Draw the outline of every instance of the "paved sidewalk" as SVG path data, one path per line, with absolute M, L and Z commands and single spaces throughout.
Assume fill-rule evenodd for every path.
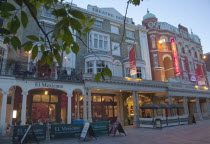
M 127 134 L 127 136 L 117 134 L 117 136 L 100 136 L 96 141 L 95 138 L 88 138 L 85 142 L 75 138 L 73 139 L 58 140 L 46 142 L 42 142 L 41 144 L 210 144 L 210 120 L 206 120 L 195 124 L 189 125 L 185 125 L 160 129 L 137 128 L 128 127 L 124 127 L 125 130 Z M 1 140 L 0 139 L 0 144 L 5 144 L 1 142 Z

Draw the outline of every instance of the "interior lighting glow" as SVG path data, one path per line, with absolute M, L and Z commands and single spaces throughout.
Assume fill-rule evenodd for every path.
M 48 91 L 45 91 L 44 94 L 47 95 L 48 95 Z
M 13 118 L 17 118 L 17 110 L 13 110 Z

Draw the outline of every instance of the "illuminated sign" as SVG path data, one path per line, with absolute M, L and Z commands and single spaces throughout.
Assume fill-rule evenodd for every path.
M 180 74 L 179 61 L 176 48 L 175 40 L 173 39 L 171 39 L 171 43 L 172 53 L 174 60 L 175 71 L 176 75 L 179 75 Z

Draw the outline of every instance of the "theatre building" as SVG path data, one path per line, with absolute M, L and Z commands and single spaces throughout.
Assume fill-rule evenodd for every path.
M 208 114 L 210 92 L 206 81 L 205 68 L 202 67 L 203 61 L 200 57 L 202 54 L 202 48 L 199 40 L 197 36 L 188 34 L 188 39 L 181 36 L 181 30 L 177 29 L 177 34 L 167 29 L 162 30 L 156 17 L 150 17 L 150 13 L 146 14 L 143 21 L 143 25 L 135 24 L 131 18 L 127 18 L 124 27 L 124 17 L 115 8 L 100 8 L 96 6 L 88 5 L 86 10 L 75 5 L 71 7 L 82 12 L 86 15 L 96 18 L 95 24 L 87 36 L 83 36 L 82 40 L 76 37 L 73 37 L 81 49 L 77 55 L 72 53 L 68 54 L 64 53 L 62 67 L 59 67 L 55 60 L 52 66 L 40 64 L 41 50 L 35 60 L 31 60 L 31 52 L 18 51 L 14 52 L 10 44 L 3 44 L 1 37 L 0 43 L 0 132 L 4 135 L 9 125 L 14 125 L 21 121 L 20 125 L 31 124 L 36 124 L 40 119 L 43 122 L 60 123 L 62 119 L 66 123 L 70 124 L 76 119 L 82 119 L 86 122 L 109 121 L 112 123 L 117 120 L 124 125 L 133 125 L 139 128 L 139 118 L 149 116 L 158 117 L 156 116 L 189 115 L 190 110 L 199 115 L 200 119 L 207 118 Z M 46 10 L 42 7 L 38 13 L 38 19 L 46 32 L 52 31 L 57 19 L 51 14 L 52 9 Z M 180 105 L 185 107 L 177 112 L 169 113 L 161 109 L 155 114 L 150 110 L 139 109 L 142 106 L 148 104 L 172 104 L 172 103 Z M 31 18 L 26 29 L 20 30 L 20 38 L 24 43 L 26 40 L 25 36 L 33 34 L 38 36 L 43 34 L 35 23 Z M 94 79 L 95 74 L 100 73 L 106 65 L 111 69 L 113 76 L 97 83 Z M 136 67 L 136 74 L 131 76 L 129 54 L 131 50 L 134 51 L 133 57 L 135 57 Z M 175 68 L 174 57 L 172 50 L 172 43 L 177 47 L 177 61 L 179 67 Z M 200 79 L 201 85 L 197 79 L 195 65 L 201 67 L 203 73 L 199 72 L 199 75 L 203 74 Z M 159 40 L 164 38 L 167 49 L 159 50 L 158 47 L 163 47 L 164 43 L 160 44 Z M 192 62 L 194 73 L 188 68 L 189 60 Z M 186 61 L 185 72 L 182 67 L 182 58 Z M 147 24 L 151 22 L 155 29 L 150 29 Z M 179 46 L 184 47 L 185 53 L 179 50 Z M 179 75 L 175 74 L 177 69 L 180 71 Z M 151 40 L 155 35 L 155 39 L 151 44 Z M 155 44 L 155 50 L 150 46 Z M 197 57 L 191 56 L 196 52 Z M 186 49 L 185 43 L 188 44 Z M 173 38 L 173 42 L 169 41 Z

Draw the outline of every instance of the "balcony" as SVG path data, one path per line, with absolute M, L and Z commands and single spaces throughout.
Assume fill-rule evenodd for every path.
M 2 62 L 1 60 L 0 63 L 0 76 L 4 76 L 11 77 L 26 79 L 31 79 L 50 80 L 60 81 L 79 82 L 83 82 L 83 74 L 81 69 L 77 69 L 66 67 L 50 66 L 46 64 L 44 65 L 42 65 L 38 63 L 30 63 L 17 61 L 9 60 L 10 59 L 7 60 Z

